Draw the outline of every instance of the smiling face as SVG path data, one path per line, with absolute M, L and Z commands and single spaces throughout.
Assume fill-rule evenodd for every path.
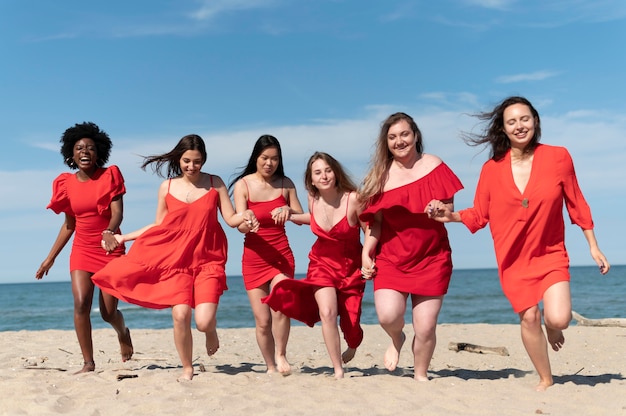
M 204 158 L 203 160 L 202 153 L 198 150 L 188 150 L 183 153 L 180 159 L 180 167 L 183 175 L 190 179 L 197 177 L 200 173 L 202 167 L 204 163 Z
M 387 145 L 389 150 L 394 158 L 394 159 L 399 160 L 404 159 L 417 153 L 416 142 L 416 137 L 409 123 L 406 120 L 402 119 L 389 127 L 387 135 Z
M 324 190 L 333 189 L 336 185 L 336 180 L 334 172 L 327 162 L 322 159 L 317 159 L 311 166 L 311 177 L 312 185 L 320 191 Z
M 88 172 L 95 170 L 98 157 L 97 149 L 95 141 L 89 138 L 82 138 L 75 143 L 73 147 L 73 159 L 78 168 L 83 171 Z
M 510 142 L 512 148 L 523 150 L 526 148 L 533 138 L 535 134 L 535 125 L 536 121 L 532 114 L 531 109 L 525 104 L 518 103 L 508 106 L 503 113 L 503 129 Z
M 278 149 L 275 147 L 268 147 L 261 152 L 257 159 L 256 164 L 256 169 L 259 174 L 266 180 L 270 180 L 276 171 L 280 162 L 280 159 Z

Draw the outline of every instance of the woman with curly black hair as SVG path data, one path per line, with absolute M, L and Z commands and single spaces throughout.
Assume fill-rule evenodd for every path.
M 94 285 L 90 277 L 111 260 L 124 254 L 126 248 L 114 238 L 114 233 L 120 233 L 119 227 L 123 217 L 123 195 L 126 191 L 123 177 L 117 166 L 104 167 L 108 160 L 112 144 L 110 137 L 94 123 L 85 122 L 66 129 L 61 138 L 61 154 L 66 165 L 77 173 L 64 172 L 53 181 L 53 195 L 47 207 L 58 214 L 65 213 L 65 220 L 49 253 L 36 272 L 36 279 L 41 279 L 47 275 L 55 260 L 72 236 L 74 236 L 70 258 L 70 272 L 74 302 L 74 324 L 84 361 L 82 369 L 76 373 L 95 371 L 90 315 L 94 291 Z M 101 317 L 117 331 L 123 361 L 129 360 L 133 353 L 132 342 L 122 314 L 118 309 L 118 299 L 100 291 L 99 304 Z

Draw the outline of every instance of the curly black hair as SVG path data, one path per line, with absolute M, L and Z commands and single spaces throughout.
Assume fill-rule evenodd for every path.
M 62 144 L 60 152 L 64 159 L 64 163 L 72 169 L 78 169 L 73 159 L 73 149 L 76 142 L 84 138 L 88 138 L 93 140 L 96 146 L 98 159 L 96 164 L 100 167 L 104 166 L 108 161 L 113 143 L 107 133 L 102 130 L 93 122 L 83 122 L 67 129 L 63 134 L 60 140 Z

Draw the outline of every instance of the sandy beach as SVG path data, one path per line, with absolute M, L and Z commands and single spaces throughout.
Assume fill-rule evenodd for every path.
M 293 367 L 291 376 L 266 375 L 252 329 L 218 329 L 222 347 L 215 356 L 209 358 L 204 350 L 202 334 L 194 331 L 195 376 L 192 382 L 175 381 L 181 370 L 171 331 L 131 329 L 136 353 L 131 361 L 122 364 L 116 337 L 112 329 L 94 330 L 97 371 L 87 374 L 73 375 L 83 364 L 74 332 L 57 330 L 2 332 L 2 350 L 0 354 L 0 415 L 125 415 L 172 414 L 201 415 L 217 414 L 294 415 L 400 415 L 626 415 L 626 328 L 572 326 L 566 332 L 566 345 L 562 351 L 550 354 L 556 384 L 545 392 L 533 391 L 538 379 L 522 346 L 517 325 L 443 324 L 438 327 L 438 343 L 430 368 L 430 383 L 414 382 L 409 342 L 405 343 L 397 370 L 390 374 L 381 363 L 389 339 L 378 325 L 364 326 L 365 338 L 355 357 L 346 367 L 346 379 L 334 380 L 319 326 L 312 328 L 300 326 L 292 328 L 288 355 Z M 509 354 L 458 352 L 449 349 L 449 343 L 469 343 L 489 347 L 505 347 Z M 412 339 L 411 327 L 406 326 L 407 339 Z

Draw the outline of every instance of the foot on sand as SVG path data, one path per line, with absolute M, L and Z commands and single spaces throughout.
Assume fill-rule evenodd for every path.
M 178 382 L 185 382 L 193 380 L 194 372 L 193 366 L 189 368 L 183 368 L 183 372 L 177 379 Z
M 400 352 L 403 345 L 406 339 L 406 336 L 403 331 L 401 334 L 401 339 L 398 346 L 396 346 L 393 340 L 391 344 L 387 349 L 384 356 L 384 364 L 387 370 L 391 371 L 395 370 L 399 361 Z
M 95 362 L 93 361 L 85 361 L 83 366 L 82 369 L 74 373 L 75 374 L 79 374 L 84 373 L 91 372 L 95 371 Z
M 565 340 L 564 337 L 563 332 L 564 331 L 547 327 L 546 326 L 546 330 L 548 341 L 554 351 L 559 351 L 563 346 Z
M 219 340 L 218 335 L 216 330 L 212 330 L 214 331 L 207 332 L 206 335 L 206 342 L 205 342 L 207 353 L 210 356 L 214 355 L 218 350 L 219 348 Z
M 347 348 L 342 354 L 342 361 L 344 364 L 350 362 L 354 357 L 356 352 L 356 348 Z
M 131 338 L 129 329 L 127 327 L 124 335 L 119 335 L 118 338 L 120 345 L 122 359 L 122 363 L 127 361 L 130 360 L 134 352 Z
M 276 359 L 276 370 L 284 376 L 287 376 L 291 374 L 291 367 L 285 356 L 277 356 Z

